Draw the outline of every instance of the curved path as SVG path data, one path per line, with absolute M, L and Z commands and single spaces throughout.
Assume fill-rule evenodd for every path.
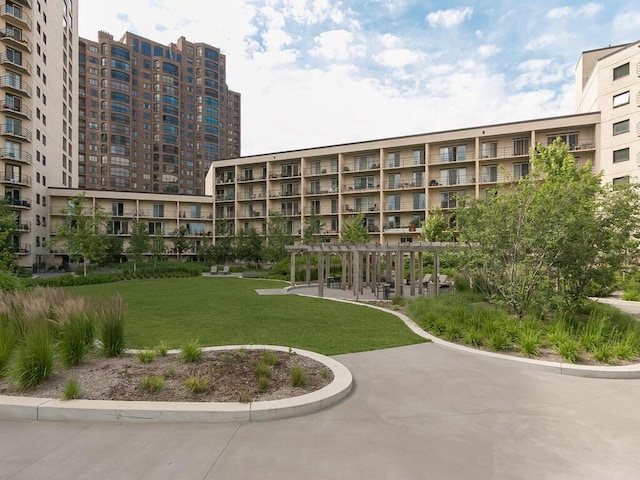
M 356 384 L 350 395 L 332 408 L 306 416 L 267 422 L 235 422 L 220 424 L 113 424 L 82 422 L 39 422 L 0 420 L 0 479 L 143 479 L 236 479 L 241 478 L 286 479 L 537 479 L 640 479 L 640 414 L 640 380 L 612 380 L 567 376 L 526 368 L 519 364 L 428 343 L 385 350 L 336 356 L 353 374 Z

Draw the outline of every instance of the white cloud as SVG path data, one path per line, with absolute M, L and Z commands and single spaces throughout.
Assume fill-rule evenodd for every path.
M 418 61 L 423 58 L 423 54 L 419 52 L 407 49 L 398 48 L 392 49 L 385 50 L 375 55 L 374 56 L 374 60 L 384 66 L 391 68 L 402 68 L 410 64 L 416 63 Z
M 397 36 L 390 34 L 385 34 L 381 35 L 380 40 L 382 44 L 385 48 L 389 49 L 393 48 L 397 46 L 399 42 L 399 38 Z
M 312 55 L 330 60 L 346 60 L 353 56 L 359 55 L 359 48 L 353 45 L 354 36 L 351 32 L 344 30 L 334 30 L 324 32 L 314 38 L 315 47 L 308 52 Z
M 552 34 L 544 34 L 529 41 L 525 46 L 525 50 L 529 51 L 533 51 L 542 49 L 552 44 L 556 43 L 557 39 L 556 35 Z
M 483 57 L 489 57 L 495 55 L 501 51 L 502 49 L 496 45 L 494 44 L 484 44 L 479 47 L 478 50 L 479 55 Z
M 560 64 L 550 57 L 543 59 L 533 59 L 522 62 L 517 67 L 518 71 L 522 72 L 513 82 L 514 87 L 518 89 L 525 90 L 537 89 L 549 86 L 565 80 L 571 76 L 571 65 Z
M 547 12 L 547 17 L 550 19 L 563 19 L 579 17 L 593 17 L 603 9 L 603 6 L 596 3 L 590 2 L 575 8 L 567 6 L 554 8 Z
M 426 18 L 429 24 L 433 27 L 437 27 L 452 28 L 457 26 L 466 20 L 471 18 L 473 11 L 473 7 L 464 7 L 464 8 L 441 10 L 429 13 Z

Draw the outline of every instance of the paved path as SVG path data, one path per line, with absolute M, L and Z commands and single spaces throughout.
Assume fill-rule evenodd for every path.
M 0 421 L 0 479 L 251 479 L 475 479 L 582 479 L 640 479 L 640 380 L 605 380 L 563 376 L 527 369 L 521 365 L 456 351 L 432 343 L 335 357 L 352 370 L 356 383 L 353 393 L 335 407 L 307 416 L 271 422 L 215 424 L 118 424 Z

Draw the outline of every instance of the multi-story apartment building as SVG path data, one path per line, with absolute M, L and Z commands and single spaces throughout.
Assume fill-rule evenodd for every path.
M 564 140 L 580 164 L 589 162 L 596 171 L 603 171 L 605 181 L 627 181 L 640 176 L 640 42 L 583 53 L 576 70 L 579 113 L 574 115 L 486 126 L 227 159 L 212 163 L 206 178 L 206 196 L 198 197 L 149 194 L 124 195 L 113 192 L 87 192 L 93 204 L 102 206 L 107 213 L 115 212 L 110 232 L 127 237 L 121 223 L 145 218 L 152 233 L 169 239 L 175 229 L 186 223 L 197 223 L 189 232 L 195 232 L 193 254 L 202 243 L 213 243 L 224 233 L 215 231 L 220 219 L 237 231 L 253 227 L 264 233 L 270 213 L 278 212 L 286 217 L 290 233 L 299 241 L 307 220 L 313 215 L 321 215 L 325 236 L 336 242 L 344 222 L 359 212 L 363 213 L 373 242 L 409 242 L 417 240 L 421 223 L 436 206 L 451 214 L 461 196 L 480 197 L 501 182 L 516 180 L 530 171 L 530 149 L 538 143 L 548 144 L 558 137 Z M 78 192 L 66 189 L 50 190 L 51 235 L 55 234 L 56 217 L 69 197 Z M 201 212 L 194 217 L 190 213 L 198 204 Z
M 0 187 L 16 219 L 16 227 L 12 239 L 12 246 L 18 258 L 18 266 L 27 267 L 45 262 L 48 255 L 49 221 L 48 187 L 70 187 L 76 185 L 77 172 L 76 153 L 77 91 L 78 87 L 76 61 L 77 49 L 77 3 L 70 0 L 50 0 L 46 2 L 33 0 L 7 0 L 0 7 L 0 89 L 2 93 L 0 104 Z
M 192 43 L 182 37 L 174 44 L 166 46 L 127 32 L 118 42 L 106 32 L 99 32 L 97 41 L 80 39 L 79 63 L 80 81 L 79 166 L 79 187 L 87 189 L 156 193 L 198 195 L 204 194 L 204 178 L 214 160 L 240 156 L 240 94 L 229 90 L 226 83 L 226 59 L 219 49 L 203 43 Z

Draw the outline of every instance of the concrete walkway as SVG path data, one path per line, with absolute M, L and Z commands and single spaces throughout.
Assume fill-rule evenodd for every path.
M 227 479 L 250 478 L 275 479 L 505 479 L 512 480 L 567 479 L 640 479 L 640 414 L 640 380 L 610 380 L 565 376 L 527 368 L 518 364 L 428 343 L 385 350 L 336 356 L 354 374 L 355 386 L 351 394 L 332 408 L 306 416 L 269 422 L 210 424 L 114 424 L 79 422 L 58 422 L 0 421 L 0 479 Z

